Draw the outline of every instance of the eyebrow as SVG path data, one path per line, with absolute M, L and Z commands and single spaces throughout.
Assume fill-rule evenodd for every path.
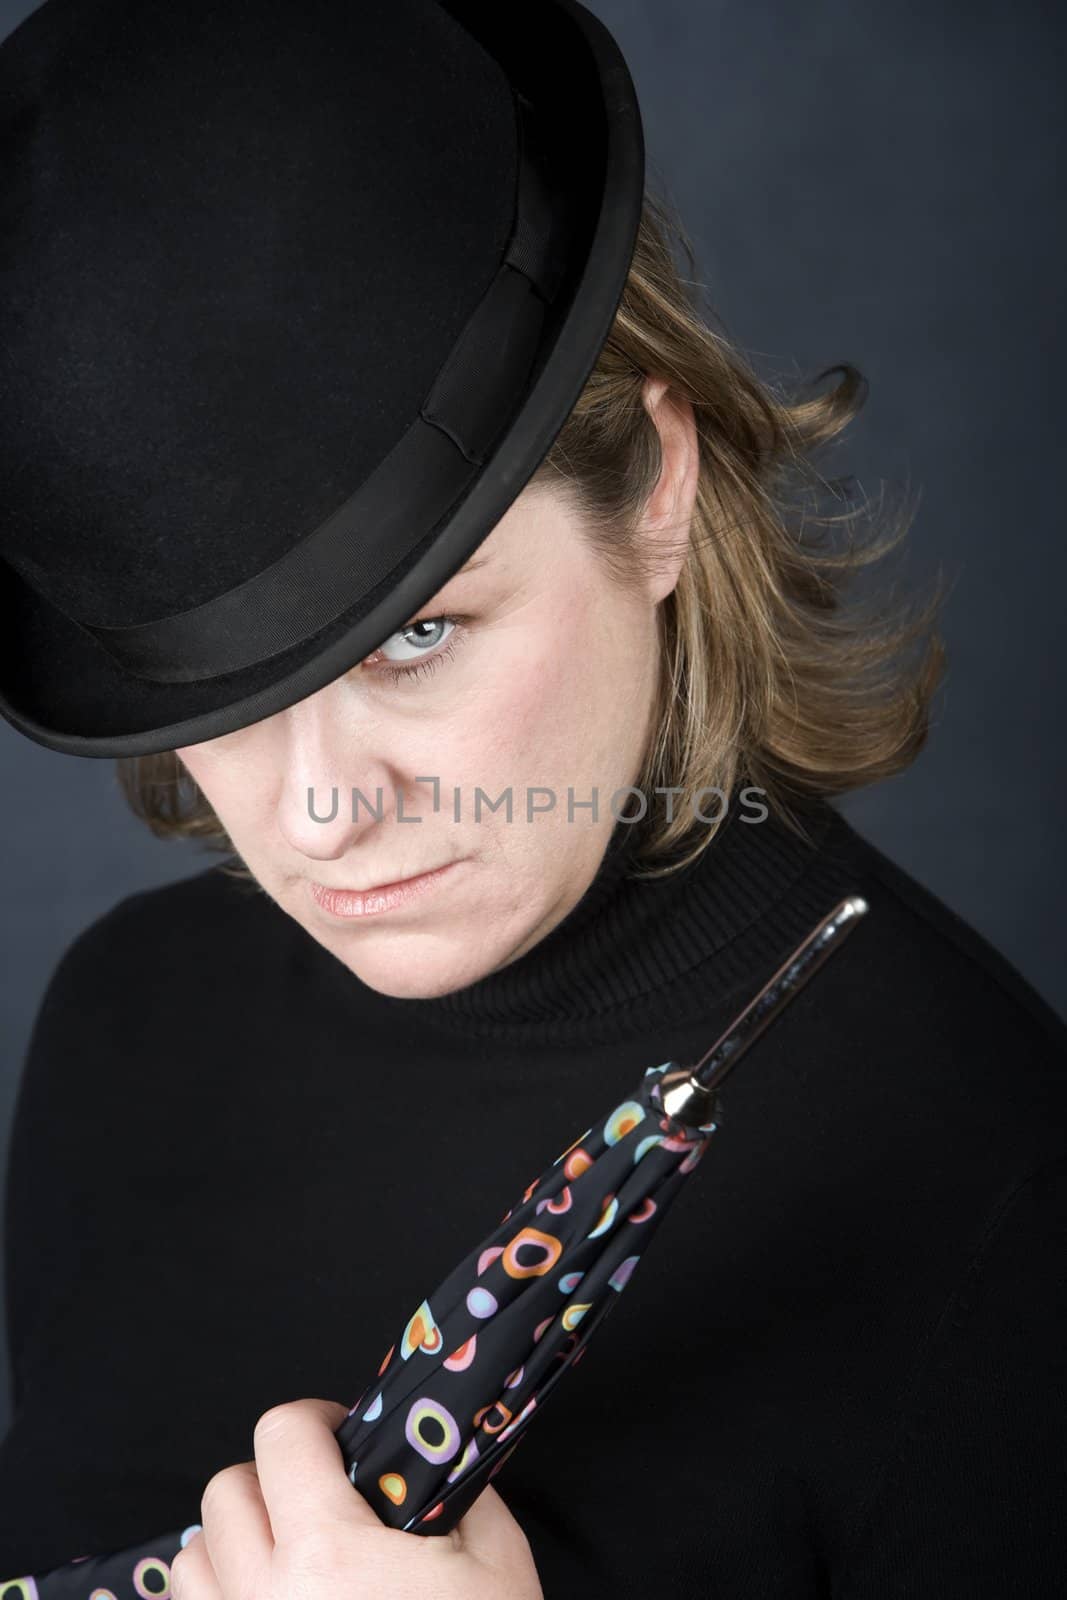
M 476 552 L 452 577 L 458 577 L 481 566 L 486 564 L 490 559 L 489 554 Z
M 441 593 L 462 576 L 490 562 L 491 557 L 488 553 L 476 552 L 466 563 L 449 577 L 436 593 Z M 435 597 L 431 597 L 424 606 L 419 608 L 404 626 L 411 626 L 413 621 L 417 619 L 419 612 L 425 610 Z

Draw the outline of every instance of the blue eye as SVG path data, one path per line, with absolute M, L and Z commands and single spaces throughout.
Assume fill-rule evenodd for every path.
M 428 616 L 403 628 L 397 634 L 390 634 L 381 649 L 387 661 L 417 661 L 442 643 L 442 629 L 454 627 L 453 619 L 443 616 Z M 390 655 L 386 653 L 394 642 L 400 643 L 400 654 Z
M 433 672 L 453 656 L 458 638 L 460 619 L 452 616 L 419 619 L 391 636 L 375 653 L 401 665 L 373 668 L 385 672 L 393 682 Z M 443 640 L 452 640 L 445 648 L 441 648 Z M 385 653 L 390 650 L 396 652 L 390 657 Z

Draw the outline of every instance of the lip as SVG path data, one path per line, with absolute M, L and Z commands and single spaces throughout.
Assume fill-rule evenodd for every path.
M 454 861 L 436 869 L 409 878 L 363 890 L 336 888 L 309 882 L 310 895 L 315 904 L 333 918 L 339 920 L 350 920 L 380 915 L 409 903 L 432 891 L 460 862 Z

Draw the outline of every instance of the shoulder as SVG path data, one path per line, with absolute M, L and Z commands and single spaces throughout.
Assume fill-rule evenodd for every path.
M 187 935 L 210 936 L 215 929 L 220 937 L 239 922 L 255 921 L 254 909 L 274 904 L 254 880 L 232 874 L 221 861 L 179 880 L 128 894 L 95 918 L 73 939 L 57 965 L 56 976 L 136 951 L 146 939 L 179 942 Z
M 879 904 L 892 911 L 892 922 L 883 918 L 884 933 L 891 938 L 908 940 L 925 957 L 934 961 L 937 974 L 944 968 L 968 988 L 976 1001 L 980 992 L 988 1006 L 1021 1021 L 1026 1017 L 1037 1033 L 1046 1035 L 1050 1043 L 1061 1048 L 1067 1043 L 1067 1025 L 1016 968 L 999 950 L 928 888 L 861 835 L 840 813 L 835 813 L 832 847 L 842 853 L 852 852 L 859 860 L 872 887 L 876 884 Z
M 57 1009 L 70 1000 L 89 1001 L 102 987 L 112 999 L 118 990 L 132 1006 L 145 995 L 139 984 L 147 981 L 153 988 L 188 981 L 224 957 L 229 964 L 254 944 L 264 949 L 278 936 L 286 918 L 255 881 L 233 875 L 216 863 L 182 880 L 128 894 L 88 924 L 69 944 L 55 967 L 44 994 L 42 1012 Z
M 850 865 L 868 889 L 872 912 L 866 932 L 871 955 L 887 961 L 887 976 L 906 971 L 914 987 L 913 999 L 929 1004 L 936 998 L 938 1015 L 960 1021 L 964 1002 L 988 1020 L 996 1017 L 1058 1053 L 1067 1049 L 1067 1025 L 1000 951 L 928 888 L 857 831 L 840 813 L 835 812 L 822 847 L 838 863 Z
M 836 993 L 835 1028 L 852 1045 L 854 1071 L 864 1078 L 864 1057 L 883 1078 L 875 1094 L 886 1110 L 895 1105 L 902 1129 L 908 1121 L 926 1126 L 944 1149 L 976 1143 L 990 1156 L 991 1168 L 1026 1173 L 1063 1151 L 1067 1129 L 1067 1025 L 1000 951 L 929 889 L 893 861 L 836 812 L 820 847 L 820 857 L 867 899 L 870 910 L 845 950 L 829 964 L 826 991 Z
M 5 1237 L 16 1276 L 37 1249 L 61 1252 L 66 1238 L 107 1240 L 127 1232 L 134 1215 L 151 1216 L 202 1158 L 204 1122 L 230 1127 L 219 1109 L 224 1085 L 231 1105 L 255 1089 L 256 1060 L 269 1053 L 306 958 L 295 925 L 258 886 L 212 866 L 177 882 L 127 895 L 93 921 L 70 943 L 51 974 L 38 1008 L 20 1073 L 9 1134 L 4 1187 Z
M 123 1074 L 140 1073 L 142 1084 L 153 1063 L 173 1050 L 189 1016 L 198 1011 L 201 1027 L 205 1008 L 194 1005 L 198 998 L 220 1004 L 227 990 L 238 994 L 272 963 L 283 958 L 289 921 L 257 884 L 236 877 L 214 864 L 189 878 L 127 895 L 88 924 L 67 946 L 46 984 L 32 1028 L 19 1089 L 18 1115 L 61 1097 L 64 1107 L 84 1099 L 86 1108 L 122 1091 Z

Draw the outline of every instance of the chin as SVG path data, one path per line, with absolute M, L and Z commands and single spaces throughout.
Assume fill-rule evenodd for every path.
M 367 949 L 360 950 L 358 962 L 352 959 L 351 953 L 329 946 L 339 962 L 364 985 L 382 995 L 401 1000 L 435 999 L 470 985 L 497 968 L 506 958 L 503 954 L 498 959 L 473 963 L 457 959 L 455 951 L 427 951 L 425 938 L 412 937 L 410 941 L 395 941 L 378 955 Z

